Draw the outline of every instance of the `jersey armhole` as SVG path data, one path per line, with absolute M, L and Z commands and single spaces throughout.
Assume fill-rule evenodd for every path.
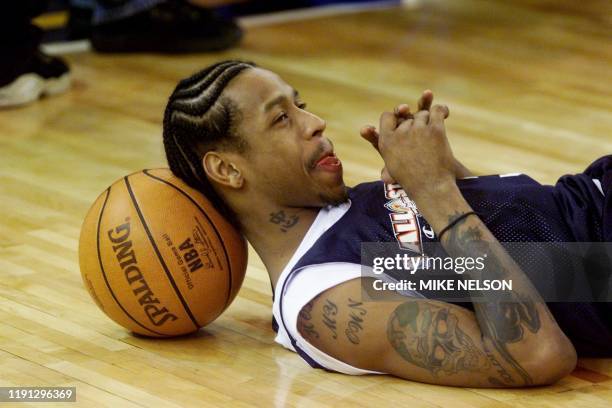
M 286 333 L 293 341 L 294 346 L 298 347 L 309 357 L 325 369 L 351 375 L 381 374 L 385 373 L 357 368 L 341 361 L 316 348 L 303 338 L 297 329 L 297 322 L 300 311 L 305 305 L 324 291 L 347 281 L 361 277 L 361 264 L 334 262 L 308 266 L 293 272 L 284 286 L 283 293 L 279 293 L 281 305 L 279 313 L 282 322 L 277 322 L 284 327 Z

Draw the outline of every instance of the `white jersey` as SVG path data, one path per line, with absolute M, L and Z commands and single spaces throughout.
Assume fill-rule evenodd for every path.
M 297 329 L 297 321 L 300 310 L 309 302 L 321 293 L 341 283 L 361 277 L 362 269 L 360 264 L 340 262 L 327 263 L 307 266 L 291 274 L 290 273 L 298 261 L 316 242 L 319 238 L 347 212 L 351 205 L 350 201 L 337 206 L 329 206 L 320 210 L 318 215 L 295 252 L 281 274 L 276 286 L 277 290 L 274 297 L 273 308 L 273 315 L 279 327 L 275 341 L 290 350 L 296 351 L 292 344 L 291 337 L 295 340 L 298 347 L 318 364 L 329 370 L 352 375 L 379 374 L 383 373 L 356 368 L 332 357 L 308 343 L 300 334 Z M 282 317 L 280 303 L 282 302 Z M 280 292 L 284 286 L 284 293 Z M 421 296 L 415 292 L 414 296 Z M 290 281 L 285 282 L 289 276 Z

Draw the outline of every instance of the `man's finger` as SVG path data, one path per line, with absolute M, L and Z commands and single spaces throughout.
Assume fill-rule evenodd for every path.
M 447 106 L 443 105 L 434 105 L 431 110 L 430 115 L 430 123 L 433 124 L 443 124 L 444 120 L 449 116 L 449 110 Z
M 425 90 L 418 101 L 417 105 L 417 109 L 418 111 L 425 110 L 429 110 L 433 101 L 433 94 L 431 90 Z
M 410 107 L 406 104 L 400 104 L 394 109 L 394 113 L 396 117 L 404 119 L 409 118 L 413 115 L 411 114 L 410 110 Z
M 360 135 L 365 138 L 369 140 L 369 139 L 373 138 L 373 136 L 377 135 L 376 129 L 374 126 L 370 125 L 364 125 L 360 130 Z
M 403 120 L 400 124 L 399 122 L 398 126 L 397 131 L 401 132 L 405 132 L 409 130 L 412 125 L 415 119 L 411 118 Z
M 416 126 L 423 126 L 427 125 L 429 120 L 430 112 L 426 110 L 421 110 L 414 115 L 414 121 L 413 125 Z
M 380 119 L 380 123 L 379 130 L 380 128 L 380 133 L 388 132 L 392 132 L 396 129 L 397 125 L 397 118 L 393 113 L 389 112 L 383 112 L 381 115 Z
M 369 142 L 377 149 L 378 149 L 378 140 L 379 136 L 377 131 L 375 127 L 370 125 L 366 125 L 360 129 L 360 134 L 362 138 L 363 138 Z

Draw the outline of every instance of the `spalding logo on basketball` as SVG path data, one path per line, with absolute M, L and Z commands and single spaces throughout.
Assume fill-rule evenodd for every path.
M 173 336 L 191 333 L 213 321 L 229 306 L 240 288 L 246 271 L 247 259 L 247 248 L 245 239 L 212 205 L 203 195 L 174 176 L 169 169 L 153 169 L 135 173 L 118 180 L 99 196 L 85 217 L 80 236 L 79 255 L 81 273 L 85 286 L 98 306 L 115 322 L 138 334 L 157 337 Z

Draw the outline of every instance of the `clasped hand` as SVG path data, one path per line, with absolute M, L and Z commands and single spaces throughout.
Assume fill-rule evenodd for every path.
M 454 183 L 457 178 L 464 177 L 466 169 L 455 159 L 446 135 L 445 121 L 449 114 L 448 108 L 444 105 L 434 105 L 432 108 L 433 94 L 428 90 L 422 94 L 417 104 L 417 112 L 412 114 L 408 105 L 404 104 L 397 106 L 393 112 L 382 112 L 378 131 L 374 126 L 364 126 L 360 132 L 361 136 L 372 144 L 380 154 L 385 164 L 381 176 L 385 183 L 400 183 L 410 196 L 416 196 L 423 193 L 439 190 L 443 190 L 443 186 Z

